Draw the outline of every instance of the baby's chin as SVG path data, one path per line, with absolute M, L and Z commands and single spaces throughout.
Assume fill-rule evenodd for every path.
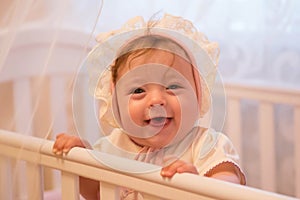
M 159 134 L 158 134 L 148 138 L 138 138 L 130 136 L 129 136 L 133 142 L 139 146 L 143 147 L 145 146 L 150 147 L 156 149 L 164 148 L 164 147 L 168 146 L 170 142 L 173 139 L 165 139 L 161 137 L 159 137 Z

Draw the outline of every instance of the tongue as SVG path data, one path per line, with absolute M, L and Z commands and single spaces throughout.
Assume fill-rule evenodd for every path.
M 166 118 L 162 117 L 156 117 L 158 118 L 154 118 L 150 120 L 150 125 L 155 126 L 163 126 L 166 122 Z

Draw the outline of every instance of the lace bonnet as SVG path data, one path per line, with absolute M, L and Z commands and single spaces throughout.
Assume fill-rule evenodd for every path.
M 118 56 L 119 49 L 134 38 L 140 37 L 150 33 L 163 36 L 168 37 L 177 42 L 186 50 L 193 61 L 193 65 L 198 68 L 201 78 L 201 86 L 205 83 L 207 89 L 202 89 L 202 96 L 203 98 L 201 108 L 201 115 L 206 113 L 210 104 L 210 92 L 214 84 L 217 68 L 219 56 L 219 48 L 217 43 L 210 42 L 203 33 L 197 31 L 191 22 L 185 19 L 167 14 L 165 14 L 161 19 L 145 22 L 143 18 L 139 16 L 131 19 L 120 29 L 106 33 L 102 33 L 97 36 L 96 39 L 98 43 L 89 54 L 84 64 L 88 71 L 89 77 L 89 93 L 99 100 L 100 107 L 99 112 L 99 119 L 101 128 L 104 132 L 108 128 L 113 128 L 118 127 L 113 115 L 112 109 L 111 74 L 110 67 Z

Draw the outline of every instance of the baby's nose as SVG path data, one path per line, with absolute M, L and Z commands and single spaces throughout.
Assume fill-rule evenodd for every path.
M 159 90 L 152 91 L 151 94 L 149 102 L 149 106 L 151 107 L 161 105 L 159 106 L 164 106 L 166 105 L 166 101 L 165 96 L 163 91 L 158 89 Z

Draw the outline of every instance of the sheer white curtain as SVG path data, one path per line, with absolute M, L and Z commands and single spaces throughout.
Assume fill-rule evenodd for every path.
M 143 1 L 133 0 L 129 1 L 115 0 L 107 1 L 91 0 L 87 2 L 78 0 L 74 1 L 38 1 L 30 0 L 25 2 L 4 0 L 0 2 L 1 7 L 0 22 L 2 32 L 7 30 L 11 33 L 1 38 L 0 65 L 2 69 L 8 51 L 13 44 L 17 31 L 22 28 L 39 27 L 50 27 L 56 29 L 71 29 L 91 33 L 92 37 L 101 32 L 119 28 L 128 18 L 138 15 L 148 18 L 160 11 L 182 16 L 189 19 L 195 23 L 199 29 L 207 35 L 209 39 L 218 42 L 221 48 L 220 70 L 225 79 L 238 79 L 244 81 L 258 80 L 298 87 L 300 83 L 300 51 L 299 47 L 300 39 L 300 2 L 296 0 L 251 0 L 233 0 L 223 1 L 219 0 L 207 1 L 202 0 L 196 1 L 191 0 L 184 2 L 177 0 L 163 0 Z
M 98 32 L 117 28 L 130 17 L 138 15 L 149 17 L 155 12 L 162 11 L 182 16 L 189 19 L 195 23 L 200 31 L 204 32 L 210 40 L 217 41 L 221 46 L 220 70 L 225 79 L 238 79 L 242 81 L 251 81 L 256 80 L 269 82 L 273 84 L 284 85 L 288 85 L 292 87 L 300 87 L 300 46 L 298 45 L 300 42 L 300 2 L 296 0 L 254 0 L 250 1 L 246 0 L 234 0 L 224 1 L 220 0 L 206 1 L 160 1 L 153 1 L 150 3 L 146 1 L 131 1 L 127 2 L 119 1 L 104 1 L 102 13 L 97 28 Z
M 24 32 L 34 30 L 49 30 L 49 36 L 50 46 L 41 69 L 37 74 L 42 76 L 53 67 L 50 57 L 55 54 L 55 46 L 61 33 L 65 31 L 81 32 L 88 36 L 82 42 L 87 48 L 95 44 L 94 37 L 99 33 L 119 28 L 127 19 L 137 15 L 143 16 L 147 19 L 157 12 L 179 15 L 192 21 L 200 31 L 206 34 L 209 40 L 219 42 L 221 50 L 219 66 L 221 74 L 226 81 L 234 80 L 244 82 L 252 82 L 283 87 L 300 88 L 300 0 L 294 0 L 190 0 L 186 1 L 178 0 L 132 0 L 128 1 L 120 0 L 91 0 L 87 1 L 79 0 L 30 0 L 26 1 L 16 0 L 0 0 L 0 82 L 18 72 L 11 68 L 8 61 L 12 53 L 12 49 L 21 42 L 20 38 Z M 280 192 L 287 194 L 291 193 L 288 180 L 292 175 L 289 165 L 289 150 L 282 153 L 282 160 L 279 170 Z M 287 146 L 292 138 L 287 132 L 290 118 L 288 108 L 283 108 L 278 110 L 278 136 Z M 2 124 L 8 122 L 7 115 L 12 116 L 9 109 L 5 113 L 1 105 L 0 118 L 4 119 L 0 126 L 8 127 Z M 5 86 L 0 88 L 0 96 L 1 104 L 8 101 Z M 30 65 L 25 58 L 21 67 L 31 69 Z M 255 185 L 255 175 L 250 178 L 250 184 Z M 74 68 L 74 74 L 78 69 L 82 58 Z M 256 130 L 243 130 L 249 135 Z M 248 170 L 255 174 L 255 165 Z M 42 36 L 37 33 L 34 37 Z

